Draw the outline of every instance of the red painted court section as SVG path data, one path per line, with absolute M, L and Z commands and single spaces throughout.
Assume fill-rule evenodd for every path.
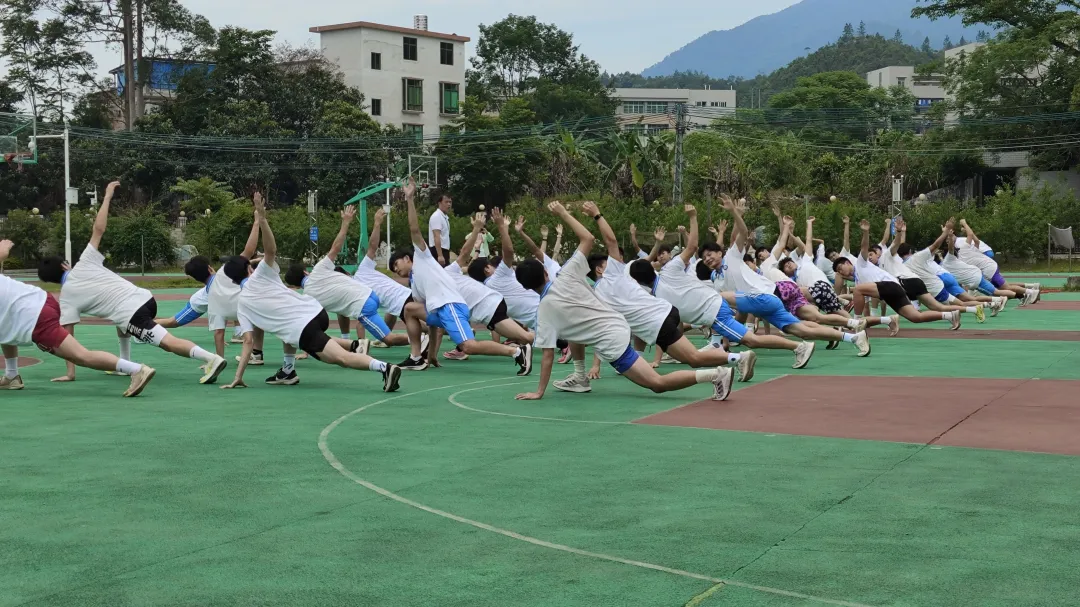
M 1051 380 L 1005 380 L 924 378 L 787 376 L 735 392 L 727 402 L 703 401 L 637 420 L 634 423 L 769 433 L 943 445 L 978 448 L 1080 455 L 1080 382 Z
M 1026 306 L 1022 308 L 1017 307 L 1016 310 L 1035 311 L 1080 311 L 1080 301 L 1040 301 L 1039 303 L 1031 306 Z

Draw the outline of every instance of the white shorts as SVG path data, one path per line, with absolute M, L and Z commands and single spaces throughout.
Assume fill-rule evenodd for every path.
M 208 321 L 208 326 L 210 331 L 223 330 L 226 328 L 229 321 L 234 321 L 237 319 L 223 316 L 210 315 L 207 317 Z

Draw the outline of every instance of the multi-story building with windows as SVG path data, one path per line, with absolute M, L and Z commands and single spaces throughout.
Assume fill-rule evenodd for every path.
M 611 95 L 620 102 L 616 112 L 616 117 L 625 130 L 636 130 L 648 134 L 674 128 L 676 104 L 686 104 L 689 110 L 688 121 L 693 124 L 707 125 L 715 119 L 734 112 L 736 107 L 736 94 L 735 90 L 689 89 L 615 88 Z
M 465 91 L 465 43 L 470 41 L 469 37 L 428 31 L 426 15 L 414 17 L 414 28 L 408 28 L 361 21 L 334 25 L 312 27 L 309 31 L 320 34 L 320 45 L 326 58 L 336 63 L 342 71 L 346 83 L 359 89 L 365 96 L 370 115 L 381 124 L 392 124 L 419 138 L 433 138 L 458 116 Z

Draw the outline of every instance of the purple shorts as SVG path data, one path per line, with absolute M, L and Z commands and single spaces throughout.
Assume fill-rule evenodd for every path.
M 1002 275 L 1001 276 L 1000 271 L 996 271 L 991 279 L 991 283 L 997 288 L 1000 289 L 1005 286 L 1006 282 Z
M 782 301 L 786 310 L 793 315 L 797 315 L 797 309 L 808 304 L 798 284 L 788 281 L 776 282 L 776 294 Z

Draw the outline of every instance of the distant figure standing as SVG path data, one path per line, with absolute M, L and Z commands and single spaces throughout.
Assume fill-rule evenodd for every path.
M 428 245 L 435 254 L 435 258 L 441 266 L 446 267 L 450 262 L 450 251 L 451 243 L 450 236 L 449 213 L 452 207 L 452 200 L 450 196 L 437 190 L 432 193 L 431 199 L 437 203 L 437 208 L 429 218 Z

